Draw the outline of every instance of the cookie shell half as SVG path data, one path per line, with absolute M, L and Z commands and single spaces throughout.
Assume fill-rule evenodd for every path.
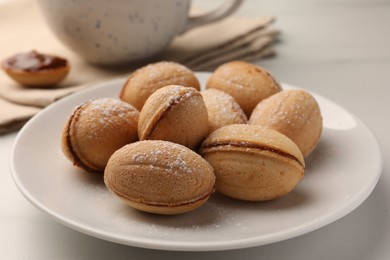
M 119 96 L 121 100 L 131 104 L 140 111 L 148 97 L 158 89 L 168 85 L 180 85 L 188 87 L 192 87 L 200 91 L 200 83 L 193 72 L 185 66 L 178 63 L 165 61 L 150 64 L 138 69 L 129 76 L 122 88 Z
M 260 102 L 253 111 L 249 121 L 250 124 L 261 125 L 278 131 L 285 135 L 295 142 L 300 149 L 304 157 L 308 156 L 315 148 L 319 142 L 323 127 L 322 122 L 322 117 L 319 105 L 311 94 L 304 90 L 293 89 L 295 90 L 285 90 L 274 95 Z
M 211 132 L 223 126 L 234 124 L 243 124 L 247 123 L 247 118 L 245 114 L 239 105 L 230 95 L 225 92 L 215 89 L 211 88 L 201 92 L 204 101 L 208 112 L 210 131 Z
M 221 65 L 216 69 L 206 83 L 206 88 L 215 88 L 224 91 L 233 97 L 248 117 L 249 117 L 252 111 L 259 102 L 264 99 L 282 90 L 281 86 L 278 82 L 265 68 L 243 61 L 233 61 Z

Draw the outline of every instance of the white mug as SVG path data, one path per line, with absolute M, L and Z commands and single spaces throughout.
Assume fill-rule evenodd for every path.
M 40 9 L 47 23 L 53 32 L 62 43 L 89 62 L 100 65 L 113 65 L 129 63 L 150 57 L 165 49 L 175 36 L 183 33 L 195 27 L 210 23 L 224 18 L 232 13 L 239 7 L 243 0 L 228 0 L 217 9 L 201 16 L 195 17 L 189 17 L 188 13 L 192 0 L 71 0 L 67 1 L 53 0 L 38 0 Z

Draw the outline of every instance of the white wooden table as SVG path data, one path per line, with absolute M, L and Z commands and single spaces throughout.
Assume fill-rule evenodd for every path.
M 390 109 L 390 76 L 390 2 L 385 0 L 262 0 L 247 0 L 239 12 L 242 16 L 251 16 L 275 14 L 278 19 L 276 26 L 282 30 L 281 42 L 277 45 L 278 57 L 258 63 L 274 73 L 281 81 L 308 89 L 337 102 L 364 121 L 377 136 L 383 153 L 384 165 L 382 175 L 377 186 L 365 202 L 350 214 L 331 224 L 305 235 L 281 242 L 259 247 L 228 251 L 195 253 L 187 252 L 174 252 L 142 249 L 116 244 L 85 235 L 61 225 L 28 203 L 19 192 L 13 182 L 9 170 L 9 155 L 16 133 L 0 136 L 0 259 L 137 259 L 268 259 L 308 260 L 313 259 L 368 259 L 373 260 L 390 259 L 390 121 L 388 113 Z M 202 1 L 203 7 L 209 5 L 208 1 Z

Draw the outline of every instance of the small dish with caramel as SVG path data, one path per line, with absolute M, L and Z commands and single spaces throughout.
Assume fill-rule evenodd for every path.
M 67 75 L 70 69 L 69 63 L 66 59 L 52 55 L 40 53 L 34 50 L 29 52 L 21 53 L 16 54 L 8 58 L 1 63 L 2 68 L 9 76 L 22 85 L 32 87 L 50 87 L 55 85 L 62 81 Z

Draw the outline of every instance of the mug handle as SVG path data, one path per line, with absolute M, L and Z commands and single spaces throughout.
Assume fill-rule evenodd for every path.
M 179 33 L 182 34 L 196 27 L 218 21 L 230 15 L 235 11 L 237 10 L 244 0 L 228 0 L 216 9 L 206 14 L 198 16 L 193 17 L 189 17 L 189 19 L 186 25 L 182 31 Z

